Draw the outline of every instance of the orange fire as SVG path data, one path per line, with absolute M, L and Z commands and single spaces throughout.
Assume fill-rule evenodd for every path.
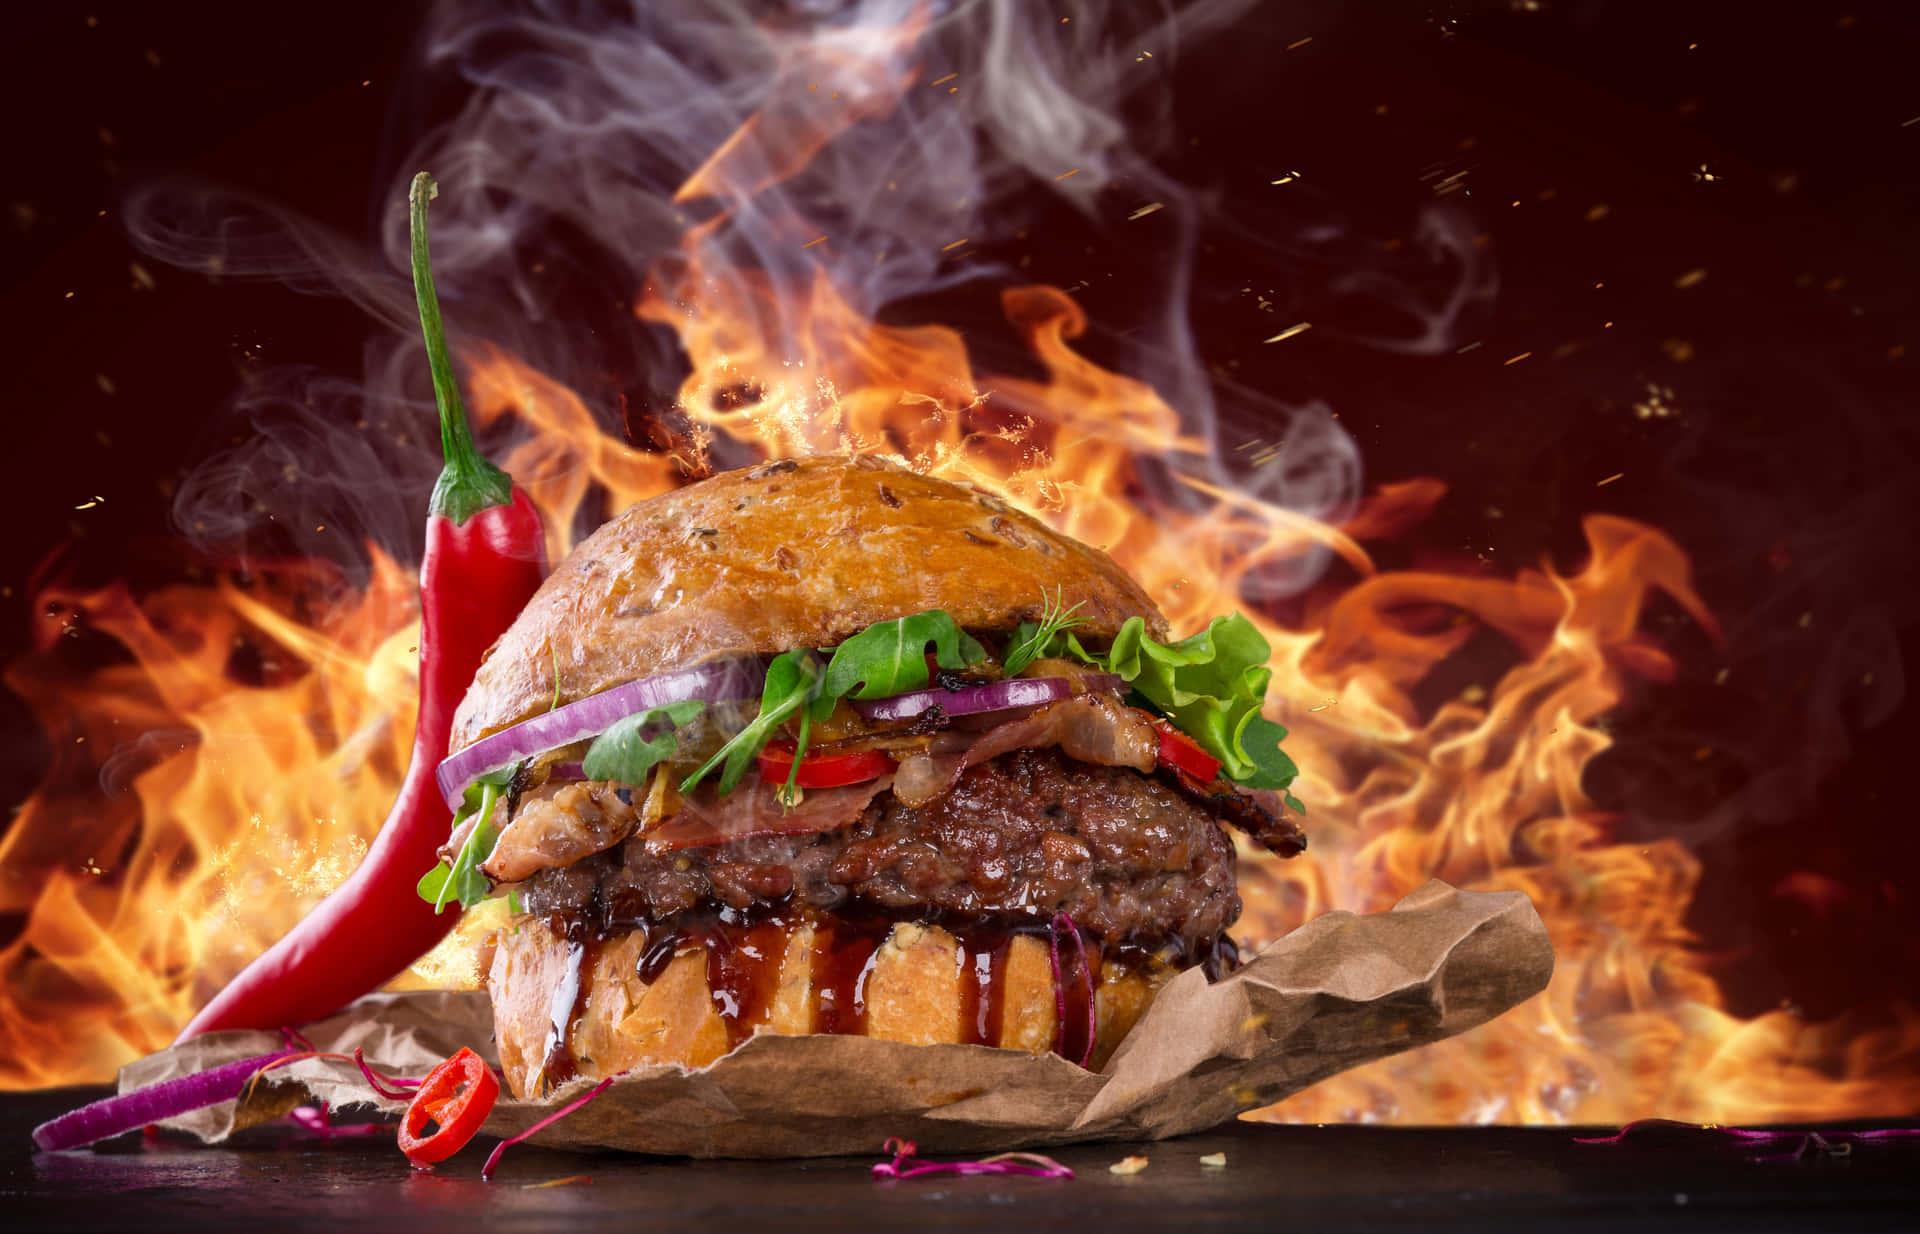
M 1663 591 L 1711 633 L 1684 551 L 1657 529 L 1605 515 L 1585 521 L 1589 560 L 1571 575 L 1543 566 L 1506 578 L 1376 570 L 1365 543 L 1417 520 L 1445 494 L 1432 479 L 1385 486 L 1340 527 L 1318 522 L 1210 479 L 1209 443 L 1147 385 L 1094 365 L 1073 347 L 1087 320 L 1070 295 L 1046 286 L 1007 290 L 1002 307 L 1047 375 L 1039 381 L 975 373 L 957 331 L 881 325 L 858 314 L 821 265 L 799 304 L 780 303 L 774 282 L 714 265 L 724 215 L 696 226 L 635 306 L 639 317 L 676 328 L 693 367 L 678 404 L 692 430 L 666 455 L 602 434 L 589 407 L 564 384 L 497 350 L 468 356 L 469 403 L 483 425 L 511 417 L 522 429 L 505 465 L 544 509 L 557 558 L 584 502 L 605 500 L 605 514 L 682 482 L 720 438 L 770 457 L 844 449 L 888 453 L 923 471 L 989 486 L 1061 530 L 1106 548 L 1160 601 L 1180 634 L 1225 611 L 1247 611 L 1273 643 L 1274 716 L 1289 727 L 1314 848 L 1288 864 L 1245 852 L 1243 937 L 1263 942 L 1327 909 L 1380 910 L 1435 876 L 1464 887 L 1524 889 L 1550 924 L 1559 966 L 1546 993 L 1474 1034 L 1340 1076 L 1257 1116 L 1310 1121 L 1609 1123 L 1647 1116 L 1718 1122 L 1900 1115 L 1920 1105 L 1912 1066 L 1920 1025 L 1847 1037 L 1777 1012 L 1746 1022 L 1731 1016 L 1683 924 L 1700 868 L 1679 843 L 1623 846 L 1582 787 L 1583 768 L 1610 743 L 1599 723 L 1633 678 L 1668 679 L 1676 665 L 1639 625 L 1649 595 Z M 49 779 L 0 840 L 0 911 L 26 920 L 0 954 L 0 1088 L 106 1081 L 118 1064 L 166 1044 L 197 1005 L 351 870 L 399 783 L 412 727 L 416 609 L 411 571 L 377 553 L 364 589 L 313 561 L 134 597 L 124 589 L 40 595 L 48 646 L 13 665 L 6 682 L 34 707 L 60 753 Z M 1354 580 L 1285 626 L 1248 599 L 1265 571 L 1328 549 Z M 1415 705 L 1416 688 L 1481 629 L 1511 641 L 1518 665 L 1428 712 Z M 57 668 L 59 627 L 78 620 L 123 644 L 128 660 L 77 679 Z M 471 983 L 468 936 L 457 935 L 410 974 L 413 984 Z M 681 196 L 727 182 L 725 158 L 715 156 Z M 790 168 L 744 172 L 755 186 Z M 769 323 L 802 321 L 797 337 Z M 796 248 L 814 238 L 795 220 Z

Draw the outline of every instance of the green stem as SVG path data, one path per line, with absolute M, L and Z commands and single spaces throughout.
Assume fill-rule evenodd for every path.
M 445 464 L 432 493 L 429 513 L 461 524 L 482 509 L 512 503 L 512 483 L 507 474 L 478 453 L 451 366 L 429 260 L 427 226 L 428 203 L 438 192 L 431 175 L 423 171 L 414 178 L 409 197 L 410 208 L 412 273 L 437 404 Z

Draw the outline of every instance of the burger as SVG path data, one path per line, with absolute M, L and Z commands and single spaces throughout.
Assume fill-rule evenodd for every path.
M 458 711 L 439 784 L 457 810 L 453 831 L 421 893 L 437 901 L 506 898 L 510 912 L 482 955 L 503 1070 L 518 1096 L 655 1062 L 703 1067 L 758 1033 L 830 1033 L 1059 1052 L 1084 1066 L 1100 1067 L 1167 979 L 1197 965 L 1216 975 L 1238 962 L 1227 931 L 1240 912 L 1231 829 L 1282 857 L 1304 849 L 1280 727 L 1261 715 L 1269 647 L 1245 617 L 1228 616 L 1175 643 L 1153 601 L 1104 553 L 1057 533 L 993 495 L 864 456 L 781 461 L 723 474 L 635 505 L 583 541 L 555 570 L 486 658 Z

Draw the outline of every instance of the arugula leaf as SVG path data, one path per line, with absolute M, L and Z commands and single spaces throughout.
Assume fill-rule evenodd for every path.
M 716 767 L 724 763 L 718 787 L 723 795 L 734 789 L 759 752 L 792 714 L 806 704 L 808 717 L 819 719 L 831 710 L 833 699 L 819 691 L 823 672 L 818 657 L 812 650 L 802 648 L 777 655 L 768 665 L 759 715 L 712 755 L 706 762 L 681 782 L 680 791 L 687 794 Z
M 1214 619 L 1205 630 L 1168 646 L 1146 636 L 1144 619 L 1132 617 L 1121 627 L 1106 658 L 1107 670 L 1118 674 L 1217 759 L 1231 778 L 1251 787 L 1285 790 L 1298 773 L 1291 759 L 1277 747 L 1286 730 L 1259 714 L 1271 673 L 1266 666 L 1271 650 L 1266 640 L 1245 616 L 1237 614 Z
M 629 785 L 643 785 L 651 769 L 677 752 L 679 743 L 676 730 L 705 710 L 705 702 L 696 698 L 667 704 L 625 717 L 599 735 L 589 747 L 582 764 L 585 778 L 590 781 L 606 780 Z M 650 738 L 645 735 L 648 730 L 658 728 L 663 720 L 670 727 Z
M 416 889 L 421 899 L 433 904 L 437 916 L 449 901 L 457 901 L 464 907 L 472 907 L 492 893 L 492 883 L 479 868 L 491 854 L 499 835 L 491 820 L 505 784 L 518 767 L 489 773 L 469 789 L 461 811 L 452 822 L 455 831 L 477 812 L 480 821 L 474 826 L 451 865 L 444 860 L 422 877 Z
M 949 670 L 966 667 L 987 658 L 985 650 L 975 639 L 963 632 L 946 611 L 937 609 L 902 618 L 875 624 L 838 646 L 826 671 L 824 696 L 833 699 L 849 696 L 861 699 L 881 698 L 925 688 L 930 678 L 925 661 L 926 647 L 932 643 L 938 665 Z
M 1045 605 L 1040 623 L 1022 622 L 1002 665 L 1003 676 L 1009 678 L 1016 676 L 1036 659 L 1041 658 L 1057 637 L 1077 648 L 1077 640 L 1069 632 L 1084 623 L 1073 615 L 1085 604 L 1084 599 L 1070 608 L 1063 608 L 1063 589 L 1057 588 L 1054 598 L 1047 600 L 1043 589 L 1042 594 Z M 1085 659 L 1084 648 L 1078 652 Z

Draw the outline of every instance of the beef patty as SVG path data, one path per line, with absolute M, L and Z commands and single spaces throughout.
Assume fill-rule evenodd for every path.
M 1187 955 L 1202 954 L 1239 915 L 1233 844 L 1210 812 L 1166 784 L 1128 769 L 1078 763 L 1051 749 L 1015 751 L 968 770 L 948 792 L 918 807 L 906 806 L 884 791 L 852 826 L 821 835 L 747 838 L 721 846 L 650 855 L 640 836 L 572 865 L 540 872 L 521 886 L 524 911 L 580 917 L 601 930 L 631 929 L 716 903 L 740 910 L 798 905 L 824 910 L 883 909 L 898 915 L 953 918 L 1009 926 L 1043 924 L 1061 911 L 1101 941 L 1157 948 L 1170 943 Z

